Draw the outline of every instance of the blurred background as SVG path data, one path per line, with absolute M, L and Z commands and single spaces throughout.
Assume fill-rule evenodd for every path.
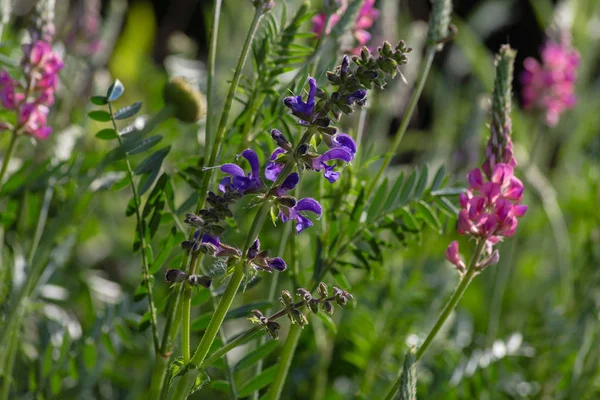
M 514 79 L 513 140 L 529 207 L 515 237 L 501 245 L 501 261 L 476 279 L 419 366 L 419 399 L 599 399 L 600 395 L 600 124 L 600 3 L 595 0 L 564 1 L 536 0 L 455 0 L 452 20 L 459 32 L 439 53 L 389 176 L 428 164 L 431 178 L 440 165 L 445 165 L 450 187 L 465 187 L 465 172 L 480 164 L 488 134 L 489 99 L 494 77 L 493 56 L 504 42 L 517 50 Z M 49 179 L 45 174 L 52 160 L 77 160 L 56 182 L 50 219 L 76 188 L 73 180 L 89 171 L 111 147 L 93 136 L 104 125 L 87 119 L 89 96 L 103 93 L 116 77 L 126 88 L 121 105 L 143 100 L 145 113 L 152 115 L 162 108 L 162 88 L 170 77 L 184 75 L 205 91 L 208 41 L 213 2 L 208 0 L 146 1 L 101 0 L 56 1 L 56 44 L 66 63 L 51 123 L 56 133 L 46 142 L 22 145 L 12 170 L 39 171 L 10 187 L 20 218 L 5 215 L 4 223 L 15 229 L 3 239 L 18 260 L 24 256 Z M 77 225 L 58 236 L 37 306 L 27 320 L 15 367 L 16 387 L 22 398 L 99 399 L 142 398 L 150 376 L 150 336 L 142 321 L 147 304 L 132 296 L 140 282 L 139 255 L 130 251 L 135 222 L 123 214 L 130 196 L 127 190 L 106 190 L 100 179 L 82 207 Z M 282 399 L 381 399 L 396 378 L 407 348 L 421 343 L 456 284 L 458 275 L 443 258 L 447 243 L 456 238 L 454 217 L 444 217 L 441 233 L 429 228 L 388 242 L 371 268 L 346 268 L 343 274 L 357 300 L 355 307 L 335 313 L 332 326 L 314 317 L 302 334 Z M 407 84 L 398 77 L 383 91 L 372 95 L 364 122 L 363 159 L 379 159 L 398 127 L 418 73 L 431 5 L 427 0 L 377 0 L 374 6 L 382 12 L 370 30 L 372 46 L 404 39 L 414 50 L 403 72 Z M 581 58 L 576 85 L 577 106 L 565 112 L 556 127 L 548 127 L 540 114 L 522 109 L 520 77 L 526 57 L 540 58 L 540 50 L 555 25 L 568 29 Z M 208 114 L 218 116 L 253 12 L 251 0 L 224 1 L 221 19 L 216 84 L 218 108 Z M 180 216 L 195 198 L 180 172 L 196 160 L 204 144 L 204 125 L 182 125 L 170 119 L 158 128 L 173 149 L 163 168 L 177 178 L 177 208 L 172 214 Z M 27 24 L 32 1 L 14 1 L 12 26 L 3 31 L 2 61 L 20 59 L 20 32 Z M 209 370 L 212 382 L 193 398 L 228 399 L 223 364 Z M 238 297 L 234 306 L 263 307 L 271 278 L 264 278 Z M 309 235 L 301 238 L 300 270 L 313 268 L 316 243 Z M 262 247 L 277 249 L 282 227 L 268 227 Z M 230 335 L 248 329 L 247 313 L 225 323 Z M 226 163 L 240 147 L 231 128 L 222 160 Z M 272 13 L 280 17 L 285 2 L 289 18 L 302 2 L 277 0 Z M 5 281 L 17 286 L 26 272 L 18 262 L 13 273 L 3 269 Z M 319 61 L 320 78 L 341 56 L 332 51 Z M 266 129 L 255 136 L 265 158 L 272 147 Z M 156 276 L 157 298 L 165 299 L 169 288 L 162 278 L 164 267 Z M 288 94 L 281 83 L 264 103 L 270 107 Z M 241 387 L 252 377 L 253 369 L 237 371 L 234 379 Z M 229 241 L 239 243 L 248 220 L 238 222 Z M 211 314 L 209 302 L 194 307 L 194 319 Z M 369 179 L 369 170 L 347 169 L 351 179 Z M 358 115 L 344 121 L 348 132 L 355 132 Z M 166 266 L 178 266 L 181 254 L 174 250 Z M 245 75 L 251 82 L 257 65 L 248 61 Z M 282 273 L 278 289 L 291 288 L 292 282 Z M 308 196 L 319 184 L 315 178 L 302 189 Z M 250 346 L 230 353 L 233 365 Z M 217 275 L 224 267 L 215 261 L 206 267 Z M 277 362 L 277 350 L 265 360 L 265 368 Z M 198 343 L 203 327 L 199 321 L 192 344 Z M 312 0 L 310 10 L 321 11 L 323 2 Z M 232 121 L 244 108 L 236 102 Z M 301 43 L 314 46 L 315 39 L 307 36 Z M 310 32 L 312 23 L 307 19 L 301 31 Z M 0 149 L 9 141 L 0 135 Z M 8 283 L 0 296 L 8 295 Z

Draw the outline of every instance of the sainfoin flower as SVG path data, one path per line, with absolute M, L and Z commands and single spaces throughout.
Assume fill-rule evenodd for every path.
M 379 16 L 379 10 L 374 8 L 375 0 L 364 0 L 354 23 L 351 29 L 356 46 L 350 50 L 354 54 L 358 54 L 361 48 L 370 41 L 371 35 L 368 30 Z M 328 16 L 324 13 L 320 13 L 313 17 L 313 27 L 312 31 L 318 36 L 322 36 Z M 329 26 L 326 34 L 330 34 L 331 30 L 339 21 L 341 16 L 346 11 L 348 4 L 348 0 L 342 0 L 337 2 L 340 6 L 336 13 L 331 16 Z
M 0 71 L 0 102 L 5 109 L 12 110 L 17 113 L 17 126 L 13 128 L 7 124 L 0 125 L 4 129 L 13 129 L 17 132 L 27 134 L 39 139 L 44 139 L 48 137 L 52 130 L 47 124 L 47 116 L 49 112 L 49 108 L 54 102 L 54 93 L 59 83 L 58 73 L 64 66 L 59 56 L 53 52 L 50 43 L 40 40 L 23 46 L 24 54 L 22 64 L 25 75 L 25 85 L 15 79 L 5 70 Z
M 260 163 L 256 152 L 250 149 L 247 149 L 242 152 L 242 157 L 246 159 L 250 165 L 252 171 L 246 174 L 242 168 L 235 164 L 225 164 L 220 167 L 221 171 L 230 175 L 222 179 L 219 186 L 219 191 L 224 192 L 231 190 L 235 190 L 243 194 L 255 192 L 263 187 L 264 185 L 260 176 Z
M 556 126 L 562 113 L 566 110 L 574 107 L 576 100 L 574 91 L 577 69 L 580 59 L 579 53 L 565 41 L 561 43 L 550 40 L 542 47 L 541 53 L 542 63 L 529 56 L 524 62 L 524 70 L 521 75 L 521 81 L 523 85 L 522 94 L 524 109 L 538 109 L 545 113 L 545 118 L 547 126 Z

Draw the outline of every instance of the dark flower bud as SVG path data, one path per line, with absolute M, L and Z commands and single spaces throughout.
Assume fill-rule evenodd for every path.
M 284 148 L 284 149 L 289 151 L 291 149 L 291 145 L 289 141 L 287 141 L 287 140 L 281 132 L 274 128 L 271 132 L 271 136 L 277 144 L 279 147 Z
M 334 312 L 334 307 L 331 302 L 327 301 L 323 303 L 322 306 L 323 311 L 327 313 L 328 315 L 332 315 Z
M 279 336 L 278 332 L 280 328 L 280 324 L 275 321 L 268 321 L 265 325 L 266 329 L 268 333 L 273 339 L 278 340 Z
M 326 117 L 321 117 L 323 118 L 319 118 L 314 121 L 314 124 L 317 126 L 325 128 L 329 126 L 330 122 L 330 119 Z
M 366 46 L 363 46 L 360 52 L 361 58 L 362 61 L 366 63 L 368 62 L 371 56 L 371 54 L 369 50 Z
M 309 145 L 307 144 L 302 144 L 298 146 L 296 152 L 297 150 L 297 155 L 301 156 L 306 154 L 307 153 L 309 149 Z
M 204 220 L 195 214 L 187 213 L 183 223 L 185 223 L 195 227 L 199 227 L 203 226 L 204 222 Z
M 339 130 L 335 127 L 331 126 L 329 127 L 323 128 L 321 127 L 317 129 L 320 131 L 320 132 L 330 136 L 335 135 L 338 131 Z
M 211 285 L 213 279 L 208 276 L 189 275 L 191 276 L 188 277 L 188 281 L 191 286 L 202 286 L 208 289 Z
M 184 281 L 187 279 L 188 275 L 183 271 L 176 269 L 167 269 L 165 275 L 165 281 L 172 284 Z
M 318 313 L 319 304 L 319 300 L 317 299 L 311 298 L 307 303 L 308 306 L 311 311 L 316 314 Z
M 196 242 L 194 241 L 190 241 L 186 240 L 182 242 L 181 243 L 180 245 L 182 249 L 187 250 L 192 250 Z
M 207 232 L 214 236 L 220 236 L 224 233 L 225 229 L 225 228 L 219 225 L 209 225 L 204 228 Z
M 320 297 L 323 298 L 328 297 L 328 289 L 327 285 L 323 282 L 320 282 L 318 286 L 317 291 Z
M 392 48 L 390 43 L 386 41 L 385 41 L 380 51 L 381 54 L 387 57 L 391 57 L 392 55 Z
M 300 311 L 296 309 L 292 309 L 291 312 L 292 322 L 294 323 L 298 323 L 302 328 L 309 323 L 305 315 Z
M 256 318 L 260 320 L 260 319 L 264 318 L 264 317 L 261 311 L 257 309 L 253 309 L 255 310 L 252 310 L 252 312 Z
M 267 12 L 273 8 L 275 4 L 273 0 L 253 0 L 253 4 L 256 9 L 260 9 L 263 12 Z
M 292 208 L 296 205 L 297 201 L 294 197 L 290 196 L 284 196 L 276 198 L 276 202 L 280 205 L 290 208 Z
M 329 71 L 327 71 L 326 74 L 328 80 L 334 85 L 338 85 L 342 83 L 340 78 L 336 73 Z
M 269 269 L 274 269 L 281 272 L 285 270 L 286 268 L 286 264 L 284 260 L 278 257 L 274 258 L 271 258 L 267 260 Z
M 281 295 L 280 300 L 283 305 L 287 307 L 288 306 L 293 305 L 293 298 L 290 292 L 286 290 L 283 290 Z
M 298 288 L 297 290 L 297 294 L 302 297 L 304 298 L 308 297 L 310 298 L 311 296 L 310 292 L 307 290 L 303 288 Z
M 340 71 L 342 79 L 344 79 L 347 75 L 349 72 L 349 59 L 347 55 L 344 55 L 342 62 L 340 66 Z
M 256 239 L 248 250 L 247 253 L 247 258 L 251 260 L 255 258 L 257 255 L 260 249 L 260 243 L 259 239 Z

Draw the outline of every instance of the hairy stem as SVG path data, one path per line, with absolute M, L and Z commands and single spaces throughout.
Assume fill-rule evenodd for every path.
M 159 341 L 157 323 L 156 309 L 154 305 L 152 284 L 150 270 L 148 263 L 147 246 L 145 235 L 145 224 L 141 216 L 140 207 L 141 209 L 141 200 L 135 183 L 133 170 L 129 158 L 125 151 L 125 162 L 127 169 L 128 178 L 130 182 L 134 203 L 138 233 L 140 236 L 140 251 L 142 258 L 142 272 L 144 284 L 146 287 L 149 307 L 150 319 L 155 353 L 159 352 Z M 111 116 L 111 120 L 114 130 L 118 132 L 118 128 L 113 115 L 112 105 L 108 101 L 108 109 Z M 120 135 L 117 135 L 120 146 L 122 146 L 122 140 Z
M 466 271 L 462 276 L 457 286 L 445 307 L 424 341 L 417 351 L 416 356 L 417 362 L 422 357 L 433 341 L 445 322 L 456 306 L 462 297 L 471 281 L 478 271 L 476 267 L 478 261 L 485 247 L 486 241 L 484 240 L 479 240 L 470 261 Z M 399 376 L 393 387 L 388 393 L 385 400 L 392 400 L 400 387 L 401 383 L 401 376 Z

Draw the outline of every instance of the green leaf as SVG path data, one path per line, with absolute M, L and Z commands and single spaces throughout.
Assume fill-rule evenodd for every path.
M 415 231 L 419 231 L 418 227 L 417 222 L 412 214 L 406 207 L 403 207 L 399 210 L 404 223 L 407 227 L 409 229 Z
M 140 197 L 151 187 L 158 176 L 158 175 L 160 171 L 160 165 L 158 168 L 153 170 L 149 173 L 144 175 L 140 181 L 138 187 L 138 194 Z
M 118 99 L 123 94 L 125 89 L 124 88 L 123 84 L 117 79 L 109 88 L 107 91 L 107 95 L 106 95 L 108 102 L 112 102 Z
M 150 268 L 150 273 L 154 274 L 158 272 L 166 261 L 172 250 L 175 246 L 176 242 L 176 231 L 174 227 L 171 231 L 171 233 L 164 242 L 163 246 L 157 255 L 153 263 Z
M 431 190 L 433 191 L 437 190 L 442 186 L 446 173 L 445 169 L 445 165 L 442 164 L 436 173 L 431 186 Z
M 331 317 L 327 314 L 324 312 L 320 312 L 316 314 L 318 318 L 322 321 L 324 325 L 333 335 L 337 334 L 337 328 L 335 323 Z
M 436 204 L 440 210 L 450 217 L 455 217 L 457 216 L 459 211 L 456 206 L 445 197 L 436 197 L 435 200 Z
M 142 102 L 136 102 L 128 106 L 121 108 L 114 113 L 114 118 L 117 120 L 121 120 L 129 118 L 137 114 L 138 113 L 142 106 Z
M 111 120 L 111 116 L 110 115 L 107 111 L 101 110 L 95 110 L 88 113 L 88 117 L 93 120 L 95 121 L 102 122 L 107 122 Z
M 123 145 L 125 151 L 130 155 L 141 153 L 153 147 L 163 139 L 162 135 L 157 135 L 138 141 L 131 142 L 125 141 Z
M 62 384 L 62 379 L 59 373 L 54 373 L 50 378 L 50 390 L 52 395 L 56 398 L 55 396 L 60 392 Z
M 134 171 L 135 175 L 139 175 L 159 170 L 165 157 L 166 157 L 170 150 L 172 146 L 168 146 L 154 152 L 150 155 L 139 164 Z
M 404 184 L 400 193 L 398 201 L 401 205 L 405 204 L 409 198 L 409 197 L 412 192 L 414 184 L 415 184 L 417 172 L 418 171 L 414 170 L 408 179 Z
M 428 204 L 421 200 L 416 205 L 418 211 L 417 215 L 423 219 L 431 228 L 441 233 L 441 224 L 437 216 L 433 210 Z
M 224 380 L 212 380 L 209 385 L 209 387 L 217 391 L 218 391 L 229 394 L 230 390 L 230 385 L 228 381 Z
M 102 140 L 110 140 L 118 138 L 118 134 L 115 130 L 111 128 L 107 128 L 107 129 L 100 130 L 100 131 L 96 133 L 95 137 Z
M 427 183 L 428 177 L 428 169 L 426 165 L 424 165 L 419 175 L 419 178 L 417 183 L 415 189 L 413 196 L 416 199 L 420 199 L 423 192 Z
M 378 216 L 382 209 L 387 192 L 388 182 L 387 177 L 379 187 L 375 194 L 368 211 L 367 221 L 369 222 L 374 220 Z
M 127 207 L 126 208 L 125 215 L 128 217 L 134 215 L 136 211 L 135 201 L 136 200 L 132 197 L 128 203 Z
M 394 206 L 399 193 L 401 188 L 404 181 L 404 173 L 401 173 L 397 179 L 396 180 L 389 194 L 384 206 L 384 209 L 386 212 L 391 210 Z
M 112 357 L 116 357 L 117 356 L 117 352 L 114 345 L 109 333 L 105 332 L 103 332 L 101 338 L 104 347 L 107 351 Z
M 264 370 L 261 374 L 260 374 L 252 378 L 243 384 L 240 388 L 238 392 L 238 397 L 242 398 L 250 395 L 254 392 L 259 390 L 265 387 L 271 383 L 274 379 L 278 369 L 278 365 L 274 365 Z
M 278 340 L 269 340 L 263 344 L 247 354 L 234 366 L 234 371 L 239 371 L 249 367 L 253 365 L 259 361 L 265 358 L 280 346 Z
M 52 345 L 49 343 L 46 347 L 43 358 L 42 363 L 42 365 L 41 374 L 43 378 L 46 378 L 49 374 L 51 370 L 53 365 L 53 361 L 52 354 L 54 349 Z
M 104 96 L 93 96 L 91 97 L 90 98 L 90 102 L 95 105 L 102 106 L 107 104 L 108 102 L 106 97 Z
M 89 337 L 84 344 L 82 354 L 84 365 L 89 372 L 94 369 L 96 364 L 97 358 L 97 351 L 95 342 Z

